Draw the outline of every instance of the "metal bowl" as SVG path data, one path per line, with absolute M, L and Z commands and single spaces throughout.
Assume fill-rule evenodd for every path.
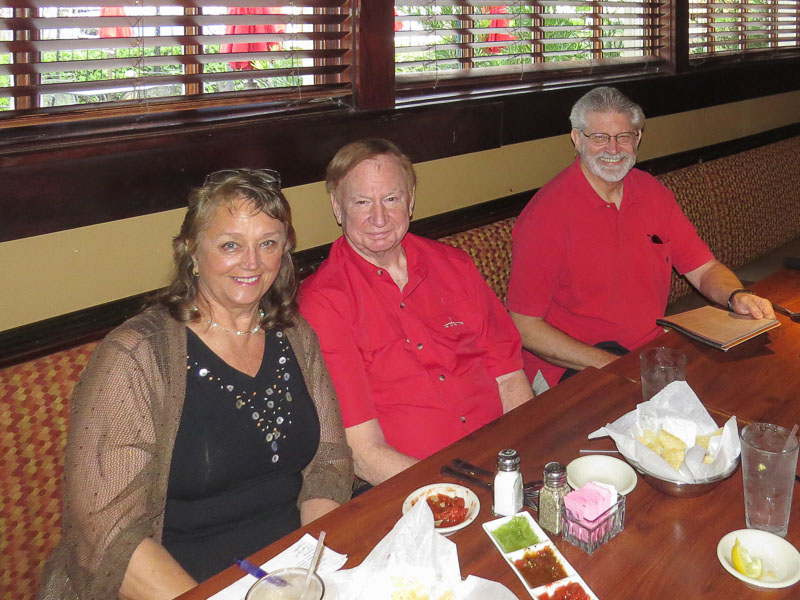
M 733 464 L 724 472 L 717 476 L 692 483 L 664 479 L 648 471 L 642 467 L 635 461 L 627 460 L 631 465 L 649 485 L 658 491 L 664 494 L 676 497 L 694 497 L 702 495 L 710 491 L 738 470 L 739 462 L 738 455 Z

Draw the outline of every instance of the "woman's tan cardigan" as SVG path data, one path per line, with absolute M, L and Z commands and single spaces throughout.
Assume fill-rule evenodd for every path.
M 61 541 L 46 564 L 38 596 L 42 600 L 112 600 L 116 598 L 133 551 L 146 536 L 161 541 L 171 456 L 183 408 L 186 380 L 186 326 L 170 317 L 165 309 L 155 308 L 136 316 L 109 334 L 96 350 L 75 389 L 71 403 L 63 488 L 63 532 Z M 294 327 L 285 330 L 301 368 L 320 421 L 321 436 L 318 451 L 304 472 L 298 505 L 311 498 L 328 498 L 340 503 L 349 500 L 353 478 L 351 454 L 347 446 L 338 403 L 314 332 L 305 320 L 298 316 Z

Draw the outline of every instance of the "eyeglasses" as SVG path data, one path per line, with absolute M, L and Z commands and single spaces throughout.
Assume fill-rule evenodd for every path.
M 631 145 L 635 142 L 639 135 L 639 131 L 631 132 L 623 132 L 615 135 L 611 135 L 606 133 L 597 133 L 587 134 L 581 130 L 581 133 L 591 141 L 594 145 L 601 146 L 608 144 L 612 137 L 619 145 Z
M 256 174 L 267 183 L 276 185 L 279 189 L 281 186 L 281 176 L 277 171 L 270 169 L 264 168 L 262 169 L 225 169 L 213 172 L 206 176 L 203 185 L 224 183 L 223 182 L 231 177 L 252 174 Z

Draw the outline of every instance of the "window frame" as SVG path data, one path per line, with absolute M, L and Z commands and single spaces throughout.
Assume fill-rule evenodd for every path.
M 265 79 L 273 76 L 270 66 L 257 70 L 219 73 L 204 72 L 203 64 L 237 62 L 243 58 L 270 60 L 270 49 L 246 50 L 243 56 L 237 48 L 214 50 L 214 44 L 244 44 L 233 34 L 205 30 L 206 25 L 226 27 L 240 24 L 241 16 L 237 13 L 204 13 L 203 9 L 220 6 L 213 0 L 156 0 L 154 7 L 159 11 L 176 7 L 183 10 L 182 15 L 171 12 L 122 17 L 130 22 L 126 34 L 107 36 L 110 55 L 99 60 L 67 60 L 51 72 L 69 72 L 68 66 L 83 70 L 108 71 L 100 76 L 95 87 L 82 80 L 69 90 L 69 83 L 55 85 L 75 94 L 102 93 L 108 87 L 162 87 L 176 84 L 185 86 L 184 93 L 160 98 L 144 98 L 58 106 L 38 107 L 39 102 L 50 86 L 38 80 L 39 74 L 49 74 L 46 65 L 51 64 L 38 55 L 33 61 L 27 55 L 48 52 L 89 52 L 93 49 L 107 49 L 96 42 L 102 39 L 103 19 L 109 19 L 109 29 L 122 24 L 120 17 L 102 17 L 102 11 L 111 0 L 102 0 L 103 6 L 91 0 L 35 0 L 31 3 L 15 0 L 13 7 L 6 8 L 11 14 L 4 29 L 15 37 L 4 42 L 3 54 L 21 59 L 18 64 L 34 62 L 32 70 L 5 66 L 8 74 L 16 72 L 19 87 L 35 90 L 29 93 L 11 94 L 19 99 L 20 106 L 0 113 L 0 129 L 32 124 L 108 119 L 229 107 L 236 113 L 241 106 L 261 104 L 266 114 L 282 108 L 290 114 L 303 104 L 352 106 L 352 86 L 347 79 L 352 56 L 352 3 L 348 0 L 298 0 L 299 8 L 310 8 L 314 13 L 274 13 L 264 19 L 269 23 L 304 23 L 314 29 L 298 31 L 297 40 L 313 41 L 313 48 L 299 48 L 299 54 L 313 53 L 314 66 L 289 67 L 275 70 L 276 76 L 314 76 L 309 85 L 208 93 L 203 88 L 207 82 L 243 79 Z M 76 35 L 80 42 L 73 47 L 67 38 L 44 39 L 27 43 L 26 39 L 44 29 L 24 28 L 28 21 L 43 21 L 48 19 L 37 12 L 50 4 L 69 9 L 100 9 L 101 15 L 55 17 L 62 23 L 58 30 L 79 30 L 85 35 Z M 118 51 L 129 49 L 155 49 L 153 65 L 184 65 L 183 73 L 162 77 L 134 76 L 130 80 L 110 73 L 147 64 L 147 58 L 123 58 Z M 296 0 L 265 0 L 272 7 L 293 5 Z M 211 52 L 200 50 L 186 40 L 210 44 Z M 157 27 L 182 28 L 182 32 L 159 34 Z M 271 38 L 294 40 L 292 33 L 284 33 L 284 28 Z M 161 54 L 160 49 L 178 45 L 180 52 Z M 294 48 L 279 48 L 280 54 L 292 56 Z M 341 17 L 335 12 L 337 7 L 350 12 Z M 95 39 L 90 36 L 95 28 L 101 37 Z M 256 6 L 255 0 L 245 0 L 246 5 Z M 22 23 L 22 29 L 13 29 L 17 22 Z M 236 2 L 224 0 L 232 8 Z M 330 23 L 339 29 L 329 31 Z M 155 27 L 156 34 L 146 33 Z M 341 92 L 343 84 L 350 89 Z
M 398 86 L 394 70 L 394 2 L 389 0 L 349 0 L 345 5 L 353 9 L 351 48 L 356 49 L 350 75 L 353 85 L 352 105 L 326 100 L 324 95 L 315 101 L 292 107 L 275 98 L 256 94 L 243 94 L 232 97 L 184 99 L 163 105 L 152 105 L 146 115 L 134 107 L 113 107 L 83 111 L 65 110 L 42 114 L 28 114 L 0 120 L 0 131 L 12 131 L 13 135 L 0 142 L 0 149 L 29 139 L 43 140 L 68 134 L 78 138 L 98 132 L 124 132 L 134 125 L 142 132 L 177 126 L 216 126 L 222 123 L 254 118 L 299 117 L 317 113 L 387 111 L 458 101 L 500 97 L 532 91 L 593 84 L 610 84 L 633 79 L 672 76 L 707 68 L 724 68 L 724 62 L 690 64 L 688 54 L 689 0 L 666 0 L 664 4 L 665 42 L 659 62 L 632 69 L 625 65 L 591 68 L 560 69 L 556 76 L 544 69 L 542 74 L 510 80 L 504 73 L 463 78 L 442 82 L 434 90 L 428 81 Z M 732 65 L 745 61 L 771 61 L 800 56 L 800 49 L 790 49 L 778 57 L 746 56 L 726 59 Z
M 719 2 L 712 0 L 687 0 L 687 52 L 689 65 L 701 66 L 711 64 L 745 60 L 760 60 L 776 58 L 797 53 L 800 42 L 800 4 L 795 0 L 740 0 L 727 4 L 728 11 L 717 13 L 719 19 L 712 18 L 692 24 L 694 14 L 702 18 L 720 8 Z M 781 19 L 791 14 L 790 5 L 794 1 L 794 15 L 793 38 L 783 41 L 795 42 L 794 46 L 780 47 L 780 37 L 776 35 L 781 24 L 793 25 Z M 773 32 L 767 48 L 749 48 L 748 45 L 759 43 L 751 39 L 751 34 L 762 35 L 769 31 Z M 765 12 L 750 12 L 751 8 L 766 7 L 770 4 L 774 7 L 766 12 L 771 13 L 771 19 L 766 22 L 768 29 L 761 26 L 765 21 L 752 18 Z M 738 50 L 717 49 L 716 34 L 723 38 L 739 34 L 739 40 L 720 41 L 719 45 L 741 45 Z M 735 32 L 726 27 L 720 32 L 715 31 L 715 26 L 726 23 L 737 24 L 740 28 Z M 710 47 L 704 52 L 692 53 L 693 46 L 698 48 L 703 45 Z
M 546 9 L 552 4 L 549 0 L 542 7 L 520 0 L 524 18 L 536 19 L 540 14 L 540 22 L 520 26 L 522 30 L 531 30 L 531 38 L 523 46 L 531 46 L 526 50 L 520 50 L 523 62 L 518 65 L 495 66 L 472 66 L 473 60 L 479 65 L 483 62 L 515 58 L 514 54 L 502 54 L 502 45 L 487 54 L 482 50 L 493 42 L 476 38 L 470 33 L 494 31 L 485 27 L 485 20 L 514 20 L 514 12 L 490 14 L 482 11 L 498 2 L 486 0 L 467 0 L 468 6 L 457 0 L 433 0 L 441 3 L 441 9 L 463 7 L 472 9 L 463 20 L 453 14 L 443 21 L 442 31 L 448 34 L 466 36 L 449 42 L 445 48 L 464 51 L 464 56 L 448 59 L 462 61 L 469 66 L 464 69 L 426 69 L 418 73 L 403 72 L 398 75 L 397 95 L 402 96 L 432 85 L 437 88 L 486 88 L 499 85 L 511 90 L 533 84 L 564 84 L 589 72 L 598 77 L 608 74 L 646 72 L 653 74 L 670 70 L 671 66 L 666 59 L 669 41 L 670 3 L 653 0 L 632 1 L 630 8 L 639 11 L 616 13 L 623 22 L 617 26 L 623 30 L 638 26 L 643 31 L 627 49 L 640 50 L 643 55 L 618 58 L 605 58 L 606 52 L 613 52 L 606 43 L 626 39 L 627 33 L 619 37 L 612 32 L 601 40 L 597 36 L 614 26 L 606 22 L 592 24 L 593 17 L 614 18 L 615 13 L 604 11 L 623 8 L 622 3 L 616 0 L 588 0 L 578 7 L 576 0 L 564 3 L 573 7 L 592 9 L 586 12 L 579 10 L 564 15 L 574 22 L 553 24 L 547 21 L 558 17 L 558 13 L 537 11 Z M 591 31 L 588 36 L 580 38 L 585 45 L 569 50 L 586 57 L 576 60 L 562 61 L 552 60 L 547 56 L 565 52 L 563 46 L 578 27 L 580 32 Z M 401 13 L 395 16 L 395 23 L 401 23 L 406 18 L 419 23 L 435 18 L 406 17 Z M 415 2 L 397 2 L 404 8 L 418 8 L 429 3 L 419 0 Z M 412 38 L 415 27 L 411 27 L 399 34 L 401 39 Z M 548 32 L 562 39 L 552 41 L 558 48 L 545 43 Z M 630 18 L 642 19 L 641 23 L 632 25 Z M 403 46 L 398 46 L 397 54 L 404 56 Z M 493 43 L 513 45 L 506 40 Z M 516 3 L 500 3 L 509 8 Z M 428 52 L 440 46 L 428 46 Z M 423 44 L 417 40 L 418 52 Z M 400 68 L 408 63 L 400 62 Z

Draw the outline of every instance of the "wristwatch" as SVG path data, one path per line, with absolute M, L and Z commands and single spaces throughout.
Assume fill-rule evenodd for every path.
M 732 312 L 735 312 L 732 304 L 734 299 L 736 295 L 741 293 L 754 295 L 756 293 L 751 290 L 742 288 L 740 289 L 736 289 L 731 292 L 728 298 L 727 305 L 728 309 Z

